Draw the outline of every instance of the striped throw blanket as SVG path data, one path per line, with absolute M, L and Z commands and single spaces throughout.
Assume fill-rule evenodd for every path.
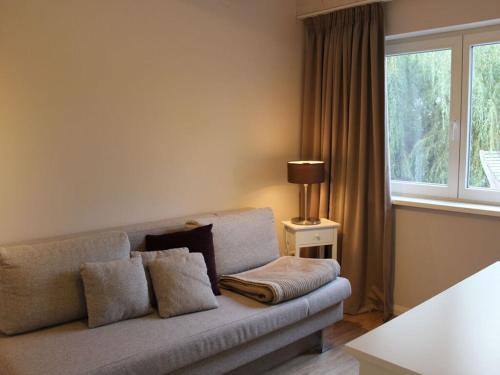
M 263 266 L 247 271 L 236 274 L 222 276 L 220 280 L 221 287 L 231 290 L 265 303 L 276 304 L 301 296 L 310 292 L 335 279 L 340 274 L 340 267 L 336 260 L 330 259 L 322 259 L 300 258 L 289 256 L 283 256 Z

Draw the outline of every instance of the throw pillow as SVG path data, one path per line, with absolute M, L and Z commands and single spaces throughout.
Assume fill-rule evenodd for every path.
M 141 257 L 142 259 L 143 265 L 147 268 L 149 264 L 159 258 L 174 255 L 181 254 L 185 254 L 189 253 L 189 249 L 186 247 L 179 248 L 165 250 L 153 251 L 131 251 L 131 257 Z
M 201 253 L 205 261 L 213 293 L 216 295 L 220 295 L 220 291 L 217 282 L 217 274 L 215 262 L 213 239 L 212 230 L 212 224 L 203 226 L 190 230 L 164 234 L 162 235 L 146 235 L 146 251 L 159 250 L 165 250 L 174 248 L 185 247 L 189 248 L 189 253 Z
M 202 254 L 198 253 L 190 253 L 188 254 L 179 254 L 168 257 L 160 258 L 150 264 L 149 267 L 156 297 L 158 302 L 158 312 L 161 317 L 166 318 L 178 315 L 211 309 L 218 307 L 218 303 L 212 291 L 211 285 L 207 273 L 206 265 Z
M 96 263 L 84 263 L 80 270 L 83 281 L 87 308 L 89 329 L 118 321 L 145 315 L 151 312 L 147 283 L 141 256 L 128 259 Z
M 143 265 L 144 265 L 150 299 L 152 306 L 156 306 L 156 300 L 153 289 L 150 273 L 148 268 L 149 264 L 157 259 L 173 255 L 180 254 L 189 254 L 189 248 L 178 248 L 174 249 L 155 251 L 135 251 L 131 252 L 131 257 L 135 257 L 138 256 L 142 258 Z

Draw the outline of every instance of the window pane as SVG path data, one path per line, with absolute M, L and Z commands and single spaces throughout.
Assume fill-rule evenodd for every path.
M 392 180 L 445 185 L 448 183 L 448 155 L 449 141 L 448 132 L 450 120 L 451 64 L 451 49 L 430 51 L 389 56 L 386 59 L 387 73 L 387 119 L 389 132 L 391 175 Z
M 500 43 L 486 45 L 474 46 L 471 50 L 471 62 L 472 66 L 470 106 L 469 133 L 469 153 L 468 186 L 495 189 L 500 190 Z

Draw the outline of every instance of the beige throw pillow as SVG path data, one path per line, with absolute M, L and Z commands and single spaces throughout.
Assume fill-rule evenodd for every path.
M 204 259 L 202 253 L 189 253 L 187 254 L 180 254 L 158 259 L 149 265 L 150 272 L 158 305 L 158 312 L 161 317 L 167 318 L 183 314 L 212 309 L 218 307 L 218 303 L 216 298 L 213 294 Z
M 131 251 L 131 257 L 140 256 L 145 267 L 146 267 L 152 262 L 159 258 L 173 255 L 184 254 L 188 254 L 190 250 L 186 247 L 181 248 L 177 248 L 165 250 L 153 251 Z
M 152 311 L 149 298 L 148 289 L 144 268 L 140 256 L 128 259 L 98 263 L 86 263 L 82 265 L 80 270 L 83 281 L 88 315 L 88 328 L 93 328 L 122 320 L 146 315 Z
M 178 254 L 188 254 L 190 250 L 186 247 L 182 248 L 176 248 L 167 250 L 151 251 L 135 251 L 131 252 L 131 257 L 135 257 L 137 256 L 141 257 L 145 270 L 149 293 L 150 299 L 152 306 L 156 307 L 157 304 L 154 292 L 148 265 L 157 259 Z

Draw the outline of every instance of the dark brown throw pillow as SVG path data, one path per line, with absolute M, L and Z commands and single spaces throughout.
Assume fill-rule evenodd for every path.
M 160 235 L 146 235 L 146 251 L 150 251 L 165 250 L 182 247 L 187 247 L 190 253 L 202 253 L 207 267 L 207 271 L 210 281 L 213 293 L 216 295 L 221 295 L 217 282 L 217 278 L 212 231 L 212 224 L 204 226 L 198 227 L 191 230 L 177 232 Z

